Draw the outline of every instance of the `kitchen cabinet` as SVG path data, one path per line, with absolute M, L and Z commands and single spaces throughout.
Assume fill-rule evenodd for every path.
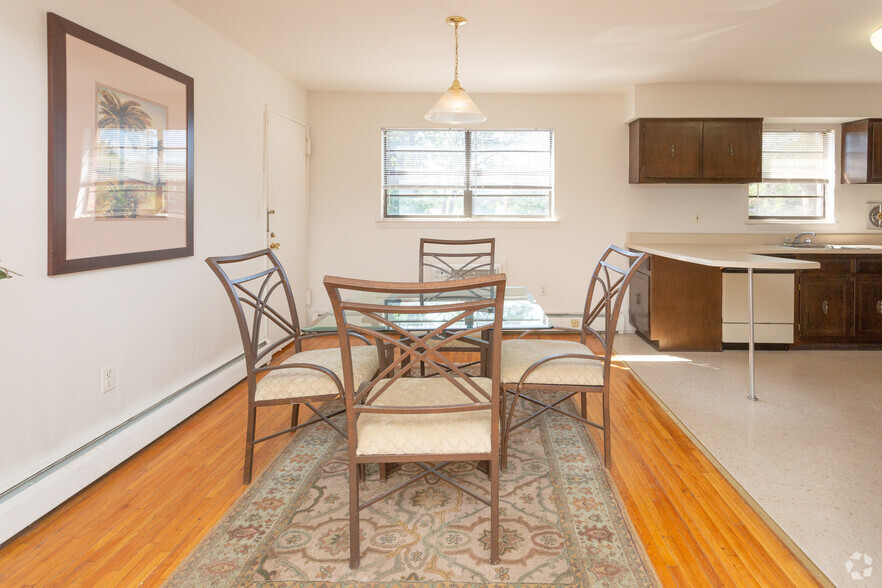
M 689 263 L 653 255 L 635 274 L 629 288 L 629 319 L 639 334 L 658 350 L 683 351 L 687 350 L 706 351 L 718 351 L 722 349 L 721 294 L 722 281 L 720 268 Z
M 761 181 L 762 119 L 705 119 L 679 118 L 669 119 L 641 118 L 631 122 L 629 128 L 629 183 L 745 183 Z
M 841 183 L 850 184 L 882 183 L 882 119 L 863 119 L 842 124 L 841 143 Z
M 797 304 L 797 345 L 803 347 L 869 346 L 876 347 L 882 343 L 882 255 L 818 255 L 802 254 L 795 257 L 821 263 L 820 269 L 797 272 L 798 287 Z

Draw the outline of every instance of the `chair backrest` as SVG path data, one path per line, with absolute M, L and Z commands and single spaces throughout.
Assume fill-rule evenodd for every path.
M 301 351 L 301 332 L 292 290 L 286 274 L 275 254 L 269 248 L 245 254 L 221 257 L 210 257 L 205 260 L 223 284 L 233 308 L 243 344 L 249 379 L 253 378 L 254 370 L 266 358 L 282 347 L 294 341 L 296 353 Z M 262 328 L 266 319 L 285 331 L 283 336 L 260 349 Z M 270 303 L 274 293 L 280 289 L 283 295 L 273 298 L 274 305 Z M 252 312 L 246 312 L 246 307 L 250 308 Z
M 632 252 L 611 244 L 602 255 L 595 268 L 591 278 L 581 324 L 581 335 L 582 343 L 586 343 L 589 333 L 603 344 L 608 366 L 613 350 L 613 344 L 620 311 L 627 289 L 634 274 L 649 256 L 645 253 Z M 602 330 L 594 325 L 600 316 L 604 318 Z
M 421 238 L 419 253 L 419 282 L 443 281 L 490 275 L 495 274 L 495 238 L 464 240 L 435 239 Z
M 501 329 L 506 276 L 499 275 L 431 283 L 408 283 L 378 282 L 326 276 L 324 280 L 334 311 L 339 333 L 345 333 L 340 339 L 344 373 L 344 395 L 351 442 L 357 443 L 356 421 L 361 413 L 427 414 L 491 409 L 494 423 L 498 420 Z M 409 378 L 420 362 L 425 363 L 428 375 L 445 379 L 468 399 L 459 404 L 440 406 L 381 406 L 374 404 L 390 386 L 402 378 Z M 464 337 L 486 343 L 492 383 L 489 391 L 440 351 L 445 344 Z M 395 353 L 387 353 L 387 365 L 381 365 L 377 375 L 359 389 L 355 390 L 349 335 L 353 333 L 363 335 L 391 348 Z M 491 336 L 482 339 L 481 335 L 486 333 Z

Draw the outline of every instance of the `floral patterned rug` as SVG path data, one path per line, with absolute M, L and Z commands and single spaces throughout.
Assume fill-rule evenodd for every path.
M 508 469 L 500 477 L 500 563 L 489 564 L 489 507 L 431 475 L 361 512 L 361 567 L 350 571 L 348 564 L 348 473 L 345 440 L 322 424 L 300 433 L 167 581 L 167 586 L 417 587 L 546 586 L 653 587 L 656 578 L 583 426 L 571 419 L 548 413 L 518 430 L 510 440 Z M 489 489 L 489 479 L 471 463 L 448 464 L 446 472 L 484 495 Z M 371 468 L 360 492 L 366 501 L 419 467 L 409 464 L 382 484 Z

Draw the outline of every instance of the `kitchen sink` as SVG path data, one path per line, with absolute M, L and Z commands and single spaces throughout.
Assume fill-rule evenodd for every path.
M 802 249 L 823 249 L 846 250 L 863 250 L 870 249 L 870 246 L 854 245 L 836 245 L 830 244 L 808 243 L 799 243 L 797 244 L 791 243 L 780 244 L 779 247 Z

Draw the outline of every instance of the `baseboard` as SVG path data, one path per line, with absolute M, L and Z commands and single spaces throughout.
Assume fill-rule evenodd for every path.
M 142 449 L 226 391 L 243 378 L 244 370 L 241 354 L 185 387 L 171 394 L 163 400 L 14 487 L 0 496 L 0 546 L 11 538 Z

